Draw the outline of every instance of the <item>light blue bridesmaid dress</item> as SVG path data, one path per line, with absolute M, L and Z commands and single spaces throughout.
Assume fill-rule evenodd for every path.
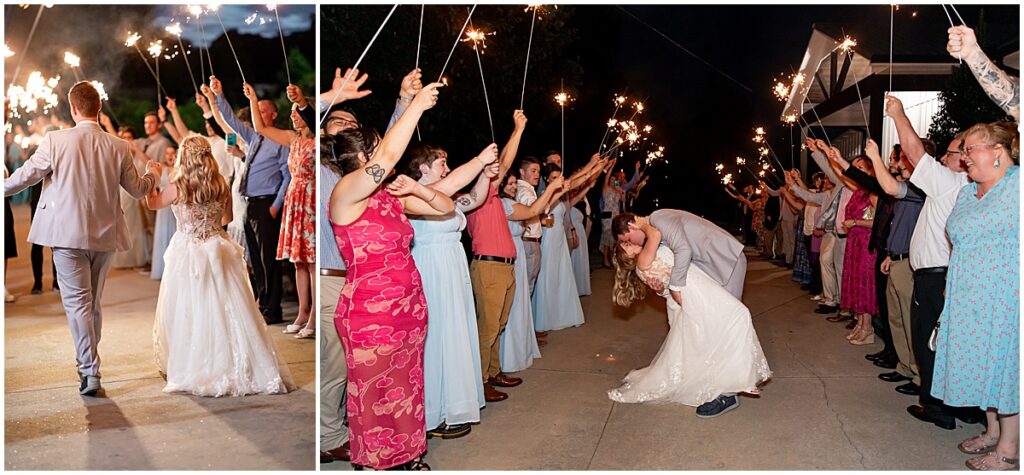
M 587 296 L 591 294 L 590 268 L 589 259 L 589 249 L 585 230 L 583 213 L 579 209 L 572 207 L 569 211 L 573 228 L 575 228 L 579 243 L 577 247 L 571 251 L 571 260 L 576 284 L 579 296 Z M 567 233 L 567 239 L 571 239 L 571 233 Z
M 528 282 L 528 273 L 522 236 L 525 230 L 520 221 L 507 221 L 514 242 L 517 258 L 515 264 L 515 274 L 516 284 L 514 298 L 506 326 L 500 337 L 500 364 L 502 372 L 511 373 L 529 368 L 535 358 L 540 358 L 541 354 L 536 340 Z M 512 205 L 514 201 L 507 198 L 502 198 L 506 216 L 511 215 L 513 210 Z
M 541 243 L 541 267 L 532 299 L 534 318 L 534 325 L 537 331 L 557 330 L 584 324 L 584 316 L 580 302 L 565 232 L 565 220 L 567 216 L 567 207 L 565 201 L 561 201 L 549 211 L 555 220 L 552 228 L 544 228 Z
M 165 266 L 164 255 L 176 230 L 176 219 L 170 206 L 158 209 L 155 216 L 153 251 L 151 262 L 151 278 L 155 280 L 161 280 Z M 161 190 L 169 185 L 169 179 L 170 169 L 164 168 L 160 186 Z
M 424 352 L 424 385 L 426 430 L 431 430 L 444 423 L 454 425 L 480 421 L 480 408 L 484 406 L 483 381 L 480 365 L 479 338 L 472 288 L 465 251 L 460 241 L 462 232 L 466 225 L 466 216 L 457 209 L 454 214 L 438 217 L 423 217 L 409 220 L 415 230 L 411 253 L 421 276 L 428 309 L 427 335 Z

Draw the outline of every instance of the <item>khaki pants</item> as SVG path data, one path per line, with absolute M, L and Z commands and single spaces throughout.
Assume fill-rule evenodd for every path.
M 514 297 L 516 285 L 514 265 L 500 262 L 473 260 L 470 266 L 470 275 L 474 293 L 478 325 L 482 376 L 485 382 L 490 377 L 496 376 L 500 373 L 499 342 L 498 337 L 506 326 Z
M 819 259 L 822 277 L 823 297 L 822 305 L 831 306 L 836 306 L 840 303 L 843 262 L 845 256 L 846 238 L 840 238 L 832 232 L 828 232 L 822 237 Z
M 346 401 L 347 371 L 345 353 L 335 326 L 333 320 L 340 294 L 346 278 L 321 275 L 319 288 L 321 301 L 319 313 L 320 379 L 320 450 L 331 450 L 339 447 L 349 440 L 349 431 L 347 427 Z
M 902 375 L 913 379 L 915 384 L 919 384 L 918 370 L 912 348 L 911 315 L 910 315 L 914 282 L 913 273 L 910 267 L 909 258 L 891 263 L 887 288 L 887 299 L 888 319 L 892 334 L 893 345 L 898 356 L 899 362 L 896 371 Z

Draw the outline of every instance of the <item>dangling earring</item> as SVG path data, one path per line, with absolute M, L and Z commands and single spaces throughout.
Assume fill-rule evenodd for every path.
M 997 168 L 1001 167 L 1000 166 L 1000 160 L 998 159 L 996 159 L 994 163 L 994 166 Z

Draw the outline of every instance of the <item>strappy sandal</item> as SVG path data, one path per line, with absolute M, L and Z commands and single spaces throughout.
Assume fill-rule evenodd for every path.
M 990 445 L 986 444 L 973 449 L 969 448 L 968 445 L 974 442 L 979 442 L 984 443 L 986 439 L 986 435 L 984 433 L 965 440 L 956 446 L 962 453 L 970 455 L 980 455 L 989 453 L 997 446 L 998 442 L 998 436 L 992 440 Z
M 1005 457 L 993 451 L 985 455 L 978 457 L 974 457 L 965 461 L 965 465 L 971 470 L 976 471 L 1002 471 L 1019 470 L 1019 459 L 1013 459 Z
M 418 458 L 405 464 L 405 470 L 410 471 L 431 471 L 431 468 L 422 458 Z
M 295 334 L 294 338 L 299 339 L 310 339 L 315 338 L 315 329 L 304 328 Z

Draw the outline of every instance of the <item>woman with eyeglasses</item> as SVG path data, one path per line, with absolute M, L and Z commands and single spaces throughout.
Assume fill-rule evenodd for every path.
M 367 467 L 378 470 L 400 467 L 413 470 L 430 470 L 422 458 L 426 450 L 423 359 L 427 320 L 427 309 L 420 276 L 410 251 L 414 231 L 405 215 L 440 216 L 454 212 L 456 204 L 446 195 L 403 175 L 385 184 L 402 155 L 422 114 L 436 104 L 440 82 L 422 87 L 402 116 L 381 140 L 372 129 L 360 127 L 345 130 L 335 136 L 330 164 L 343 175 L 331 193 L 328 211 L 335 238 L 348 269 L 335 317 L 335 324 L 345 352 L 348 382 L 347 409 L 350 433 L 351 461 L 358 468 Z
M 1019 469 L 1019 413 L 1020 257 L 1019 252 L 1020 184 L 1018 172 L 1019 136 L 1013 123 L 976 124 L 965 133 L 962 149 L 968 175 L 972 181 L 962 188 L 946 224 L 946 230 L 952 247 L 945 290 L 945 304 L 935 342 L 936 351 L 931 394 L 949 406 L 964 407 L 976 406 L 985 410 L 988 423 L 985 433 L 962 442 L 959 447 L 962 452 L 977 456 L 966 461 L 967 467 L 976 470 L 996 470 Z

